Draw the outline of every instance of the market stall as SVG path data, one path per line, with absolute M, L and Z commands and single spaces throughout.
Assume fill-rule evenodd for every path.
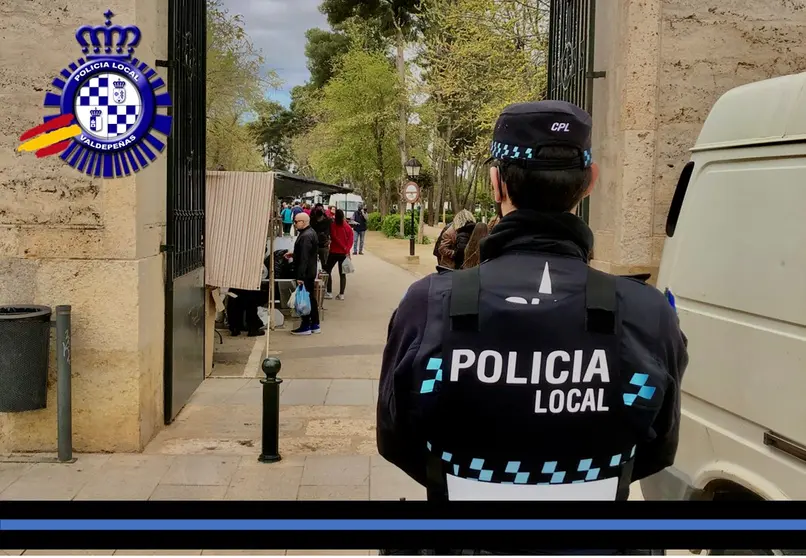
M 283 172 L 250 172 L 208 171 L 206 184 L 207 206 L 205 247 L 206 283 L 212 296 L 224 290 L 237 289 L 252 291 L 267 289 L 269 325 L 266 332 L 266 354 L 269 350 L 270 333 L 274 328 L 275 308 L 285 306 L 282 293 L 293 290 L 292 282 L 280 289 L 275 274 L 275 253 L 279 247 L 293 251 L 293 240 L 282 236 L 282 225 L 278 210 L 283 199 L 296 199 L 313 190 L 328 194 L 350 192 L 348 188 L 329 184 Z M 223 303 L 223 299 L 218 295 L 216 304 L 218 309 Z M 320 305 L 325 297 L 321 296 L 317 299 Z M 264 273 L 264 264 L 269 273 Z

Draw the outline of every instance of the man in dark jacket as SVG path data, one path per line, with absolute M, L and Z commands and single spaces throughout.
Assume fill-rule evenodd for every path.
M 377 441 L 380 454 L 427 488 L 430 500 L 450 499 L 603 500 L 628 499 L 630 484 L 672 465 L 677 450 L 680 415 L 680 383 L 689 358 L 676 313 L 662 293 L 637 279 L 604 274 L 588 267 L 594 239 L 591 229 L 572 212 L 592 189 L 599 172 L 590 153 L 591 117 L 574 105 L 554 100 L 509 105 L 499 118 L 494 131 L 490 174 L 495 200 L 501 204 L 503 217 L 481 245 L 481 266 L 432 275 L 413 283 L 392 317 L 381 371 L 377 418 Z
M 364 244 L 367 228 L 367 215 L 366 210 L 363 205 L 360 205 L 353 215 L 353 228 L 355 232 L 353 246 L 353 255 L 363 255 Z
M 314 295 L 315 291 L 315 282 L 317 274 L 317 263 L 319 243 L 318 235 L 310 225 L 310 216 L 303 212 L 298 212 L 294 218 L 294 224 L 298 235 L 294 245 L 293 258 L 295 269 L 295 274 L 298 286 L 304 286 L 311 298 L 311 313 L 307 316 L 303 316 L 300 326 L 291 332 L 294 335 L 308 335 L 320 333 L 319 309 Z

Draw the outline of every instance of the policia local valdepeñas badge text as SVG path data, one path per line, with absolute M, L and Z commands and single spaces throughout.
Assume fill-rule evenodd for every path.
M 170 133 L 172 116 L 157 113 L 158 108 L 172 106 L 168 92 L 155 93 L 166 85 L 153 69 L 132 56 L 141 38 L 141 31 L 135 26 L 112 25 L 113 13 L 108 10 L 105 14 L 105 26 L 82 26 L 75 33 L 76 38 L 86 56 L 69 65 L 52 83 L 62 94 L 46 93 L 44 107 L 57 107 L 60 113 L 44 117 L 45 123 L 25 133 L 20 139 L 27 140 L 17 151 L 36 151 L 37 157 L 61 153 L 60 157 L 74 168 L 91 176 L 109 178 L 121 177 L 138 171 L 157 159 L 153 149 L 161 153 L 166 145 L 152 134 L 155 130 L 167 137 Z

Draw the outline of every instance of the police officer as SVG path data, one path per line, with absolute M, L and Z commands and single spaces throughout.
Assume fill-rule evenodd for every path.
M 480 267 L 432 275 L 413 283 L 392 317 L 382 364 L 377 422 L 377 440 L 379 453 L 428 489 L 429 499 L 507 499 L 488 492 L 497 486 L 526 491 L 526 499 L 627 499 L 630 484 L 673 464 L 678 442 L 681 379 L 688 360 L 686 342 L 674 310 L 662 293 L 637 278 L 611 276 L 588 267 L 593 245 L 593 231 L 573 213 L 580 201 L 590 194 L 599 172 L 591 157 L 591 118 L 585 111 L 559 100 L 512 104 L 501 113 L 494 130 L 490 174 L 494 197 L 504 216 L 481 245 Z

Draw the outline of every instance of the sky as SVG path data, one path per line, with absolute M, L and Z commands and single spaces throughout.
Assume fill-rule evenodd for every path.
M 288 106 L 290 102 L 290 91 L 294 86 L 304 84 L 309 77 L 304 50 L 306 41 L 305 31 L 314 27 L 329 29 L 325 16 L 317 10 L 321 0 L 224 0 L 224 4 L 231 14 L 242 14 L 246 29 L 255 47 L 261 50 L 265 61 L 265 70 L 275 70 L 284 83 L 280 89 L 266 92 L 269 98 Z

